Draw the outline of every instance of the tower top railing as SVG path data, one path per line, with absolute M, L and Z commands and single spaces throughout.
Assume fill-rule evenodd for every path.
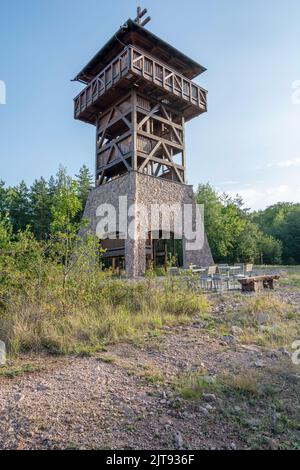
M 161 89 L 163 98 L 169 100 L 171 105 L 181 106 L 183 114 L 187 113 L 186 117 L 191 118 L 204 112 L 207 111 L 207 91 L 153 56 L 147 53 L 135 46 L 129 45 L 124 48 L 121 53 L 90 82 L 81 93 L 78 94 L 74 100 L 74 110 L 75 118 L 88 122 L 93 122 L 95 115 L 101 111 L 103 99 L 107 92 L 111 91 L 113 99 L 117 97 L 113 93 L 116 84 L 125 78 L 128 89 L 139 80 L 139 86 L 142 87 L 141 80 L 146 85 L 152 84 L 157 89 Z M 104 102 L 103 108 L 107 107 L 107 102 Z

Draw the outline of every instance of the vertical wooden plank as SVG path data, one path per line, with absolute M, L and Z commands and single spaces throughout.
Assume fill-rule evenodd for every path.
M 134 171 L 137 171 L 138 164 L 137 163 L 137 132 L 138 128 L 137 119 L 137 94 L 135 90 L 133 90 L 132 93 L 131 97 L 132 105 L 132 137 L 133 149 L 133 153 L 132 160 L 133 158 L 132 166 Z
M 182 118 L 182 144 L 183 148 L 182 153 L 182 165 L 184 169 L 183 170 L 183 180 L 185 184 L 187 184 L 186 175 L 186 151 L 185 132 L 185 119 L 183 115 Z

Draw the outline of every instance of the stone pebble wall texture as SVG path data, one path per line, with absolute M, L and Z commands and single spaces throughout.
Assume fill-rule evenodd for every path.
M 191 204 L 195 207 L 196 203 L 193 192 L 192 186 L 185 185 L 131 171 L 105 185 L 92 189 L 89 195 L 84 214 L 84 218 L 89 219 L 89 229 L 95 234 L 99 218 L 96 214 L 98 207 L 102 204 L 111 204 L 116 208 L 117 220 L 118 218 L 119 196 L 128 196 L 128 208 L 134 204 L 141 204 L 145 206 L 150 213 L 151 204 Z M 126 272 L 131 277 L 136 277 L 144 274 L 146 267 L 146 260 L 145 241 L 139 239 L 139 235 L 141 228 L 137 223 L 135 229 L 136 236 L 134 240 L 128 238 L 125 242 Z M 203 249 L 190 251 L 185 248 L 186 241 L 183 242 L 184 252 L 184 264 L 186 268 L 191 264 L 206 266 L 214 264 L 210 248 L 206 236 L 205 237 Z M 195 216 L 193 219 L 193 228 L 195 228 Z M 160 229 L 165 229 L 161 225 Z

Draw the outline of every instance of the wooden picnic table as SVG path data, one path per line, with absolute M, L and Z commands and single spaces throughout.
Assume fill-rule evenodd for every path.
M 280 279 L 280 275 L 263 275 L 259 276 L 248 277 L 242 278 L 237 280 L 241 284 L 242 288 L 242 292 L 256 292 L 263 289 L 274 289 L 274 281 Z

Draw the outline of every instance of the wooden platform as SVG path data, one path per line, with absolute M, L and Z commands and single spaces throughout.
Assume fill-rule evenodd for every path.
M 251 277 L 243 278 L 238 280 L 240 283 L 242 287 L 242 292 L 255 292 L 259 291 L 263 289 L 274 289 L 274 281 L 279 280 L 281 276 L 277 275 L 262 275 L 260 276 Z

